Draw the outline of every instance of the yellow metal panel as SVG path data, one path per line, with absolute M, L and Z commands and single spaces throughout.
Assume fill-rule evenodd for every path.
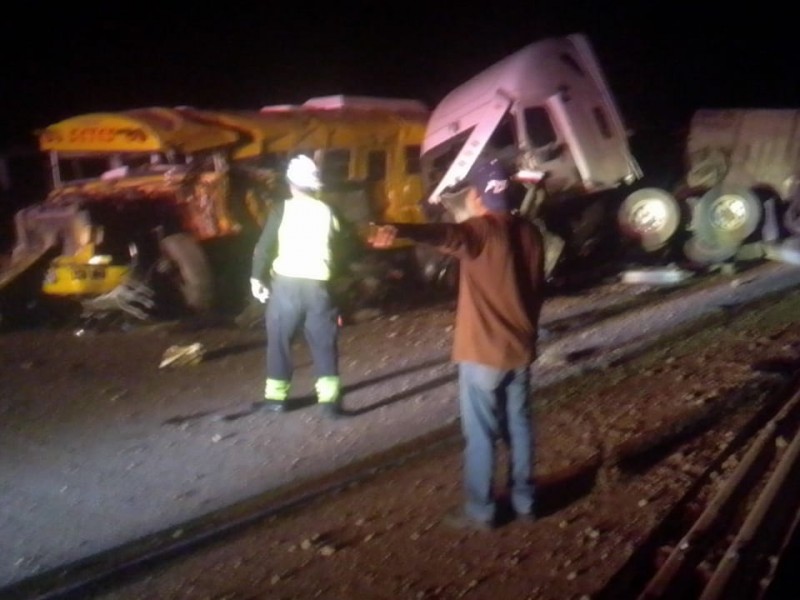
M 81 264 L 75 261 L 58 259 L 51 266 L 44 280 L 42 289 L 45 294 L 59 296 L 73 296 L 84 297 L 101 295 L 111 291 L 121 284 L 129 272 L 129 268 L 125 266 Z

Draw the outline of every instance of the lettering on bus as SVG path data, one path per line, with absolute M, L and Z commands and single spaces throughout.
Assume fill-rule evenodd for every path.
M 68 143 L 112 143 L 122 138 L 125 142 L 134 143 L 147 141 L 147 133 L 141 128 L 90 127 L 76 127 L 68 130 L 67 135 L 68 139 Z

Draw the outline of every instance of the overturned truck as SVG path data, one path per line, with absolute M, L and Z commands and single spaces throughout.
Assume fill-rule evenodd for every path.
M 0 274 L 0 290 L 36 266 L 45 268 L 39 292 L 47 297 L 67 299 L 89 312 L 122 310 L 137 317 L 241 309 L 248 296 L 247 278 L 253 246 L 273 203 L 286 195 L 282 174 L 289 157 L 301 152 L 313 155 L 321 167 L 327 198 L 358 231 L 370 221 L 384 219 L 421 221 L 419 151 L 428 112 L 423 103 L 402 99 L 334 96 L 312 99 L 301 105 L 268 106 L 256 111 L 213 111 L 188 108 L 151 107 L 120 112 L 81 115 L 53 124 L 39 133 L 39 147 L 49 160 L 52 188 L 47 198 L 15 214 L 15 240 L 11 259 Z
M 540 225 L 546 242 L 546 271 L 553 281 L 579 273 L 602 274 L 605 267 L 618 274 L 648 266 L 676 268 L 683 277 L 730 262 L 767 258 L 800 263 L 800 110 L 741 109 L 696 111 L 688 129 L 681 175 L 673 189 L 642 187 L 643 173 L 628 141 L 636 133 L 629 131 L 588 38 L 577 34 L 537 41 L 498 62 L 451 91 L 432 111 L 423 144 L 422 165 L 430 193 L 426 200 L 430 218 L 458 221 L 466 217 L 463 194 L 450 193 L 480 156 L 500 159 L 524 188 L 519 210 Z M 675 270 L 666 273 L 665 282 L 674 282 Z M 442 259 L 440 269 L 451 269 L 452 263 Z
M 422 158 L 426 180 L 432 191 L 426 201 L 433 218 L 460 220 L 466 217 L 463 208 L 464 195 L 448 193 L 467 173 L 480 155 L 501 160 L 527 192 L 520 200 L 520 210 L 540 225 L 546 239 L 546 269 L 549 274 L 577 268 L 585 260 L 594 260 L 605 238 L 618 236 L 611 224 L 615 223 L 620 193 L 642 178 L 642 171 L 630 149 L 627 128 L 587 37 L 577 34 L 570 36 L 540 40 L 501 60 L 450 92 L 433 110 L 426 133 Z

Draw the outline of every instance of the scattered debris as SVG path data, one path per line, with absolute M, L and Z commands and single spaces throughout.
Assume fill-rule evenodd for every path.
M 633 269 L 622 272 L 621 279 L 622 283 L 637 284 L 669 285 L 679 283 L 691 277 L 692 272 L 672 266 L 661 268 L 651 268 Z
M 164 353 L 159 368 L 182 366 L 193 366 L 202 362 L 205 352 L 204 346 L 200 343 L 183 346 L 177 345 L 170 346 Z

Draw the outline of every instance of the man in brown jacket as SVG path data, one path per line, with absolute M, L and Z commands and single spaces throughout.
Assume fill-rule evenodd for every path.
M 513 182 L 497 160 L 477 162 L 465 179 L 469 187 L 465 201 L 470 217 L 461 223 L 411 224 L 387 224 L 375 226 L 370 242 L 375 247 L 388 247 L 397 236 L 428 244 L 442 252 L 459 259 L 459 287 L 452 357 L 459 370 L 459 394 L 462 429 L 465 440 L 464 459 L 465 502 L 463 509 L 447 515 L 445 522 L 455 527 L 488 530 L 497 525 L 497 510 L 493 489 L 496 441 L 501 438 L 510 447 L 510 501 L 518 518 L 533 519 L 534 493 L 532 478 L 533 457 L 530 400 L 530 366 L 535 359 L 538 325 L 544 294 L 544 250 L 541 233 L 535 225 L 512 210 L 509 189 Z

